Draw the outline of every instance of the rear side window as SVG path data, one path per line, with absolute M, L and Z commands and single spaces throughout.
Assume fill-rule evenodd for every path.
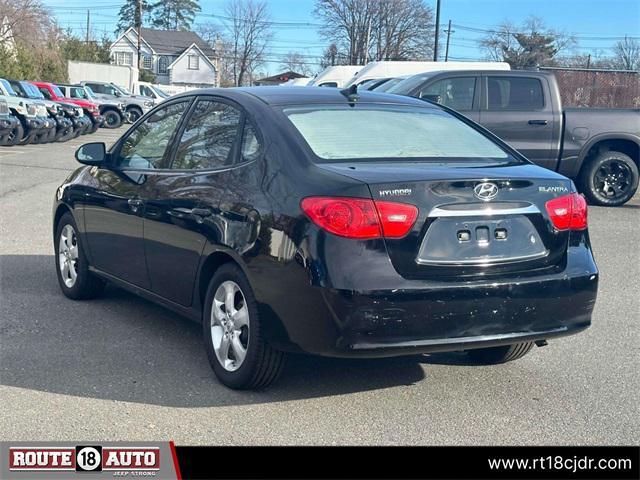
M 240 111 L 228 104 L 212 100 L 199 100 L 184 130 L 173 164 L 172 169 L 215 169 L 231 166 L 234 162 L 234 147 L 240 123 Z
M 508 154 L 481 133 L 448 113 L 434 108 L 427 108 L 360 104 L 354 107 L 344 106 L 329 106 L 291 108 L 283 110 L 318 158 L 322 160 L 379 159 L 389 160 L 414 158 L 433 159 L 506 159 Z
M 423 98 L 435 101 L 455 110 L 463 111 L 472 109 L 475 92 L 475 87 L 476 81 L 475 77 L 456 77 L 452 78 L 448 78 L 437 81 L 421 89 L 417 96 Z
M 100 84 L 87 83 L 89 84 L 87 84 L 94 92 L 99 93 L 104 93 L 104 86 Z
M 69 88 L 71 95 L 72 98 L 82 99 L 86 98 L 86 94 L 83 88 L 73 87 Z
M 502 77 L 492 76 L 487 78 L 487 96 L 488 110 L 538 110 L 544 108 L 544 99 L 542 85 L 540 79 L 529 77 Z

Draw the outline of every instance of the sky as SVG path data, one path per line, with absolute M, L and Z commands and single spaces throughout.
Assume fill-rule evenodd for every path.
M 449 55 L 452 60 L 478 60 L 484 58 L 484 54 L 477 46 L 477 40 L 487 34 L 481 30 L 495 29 L 504 19 L 520 25 L 531 14 L 542 18 L 548 26 L 574 35 L 578 45 L 569 55 L 588 54 L 606 56 L 611 53 L 613 45 L 626 35 L 640 39 L 640 0 L 441 0 L 441 32 L 446 29 L 448 20 L 453 21 Z M 318 32 L 319 19 L 313 15 L 315 0 L 267 0 L 274 25 L 274 38 L 268 50 L 265 73 L 274 74 L 281 70 L 279 59 L 289 51 L 302 53 L 313 72 L 319 70 L 318 59 L 327 43 L 321 37 Z M 42 0 L 64 28 L 70 28 L 77 34 L 85 35 L 87 10 L 90 10 L 92 34 L 99 37 L 104 33 L 113 34 L 122 0 Z M 202 10 L 195 20 L 196 24 L 213 23 L 224 29 L 226 22 L 223 18 L 226 0 L 199 0 Z M 435 12 L 436 0 L 425 0 Z M 441 45 L 444 46 L 445 34 L 441 33 Z

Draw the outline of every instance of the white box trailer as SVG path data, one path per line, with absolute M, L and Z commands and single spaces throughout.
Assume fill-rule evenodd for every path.
M 365 66 L 353 65 L 341 65 L 337 66 L 330 66 L 326 68 L 312 79 L 308 84 L 309 86 L 332 87 L 344 87 L 349 80 L 361 70 Z
M 130 66 L 121 66 L 108 64 L 74 61 L 69 60 L 68 65 L 69 83 L 76 84 L 83 81 L 89 81 L 110 82 L 122 87 L 130 91 L 137 80 L 139 72 L 137 68 Z
M 375 79 L 390 78 L 413 75 L 430 71 L 451 70 L 510 70 L 509 64 L 505 62 L 465 62 L 459 61 L 443 62 L 393 61 L 376 61 L 369 63 L 358 71 L 344 86 L 349 86 L 353 84 L 359 85 L 368 80 Z

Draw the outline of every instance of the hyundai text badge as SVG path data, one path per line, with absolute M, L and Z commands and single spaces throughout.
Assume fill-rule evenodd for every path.
M 479 199 L 484 201 L 488 201 L 494 198 L 498 193 L 498 186 L 495 184 L 490 182 L 481 183 L 477 184 L 474 188 L 474 195 Z

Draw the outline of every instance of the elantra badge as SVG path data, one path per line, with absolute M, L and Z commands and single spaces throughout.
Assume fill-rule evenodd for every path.
M 484 201 L 488 201 L 494 198 L 498 193 L 498 187 L 495 183 L 488 182 L 477 184 L 474 188 L 474 195 L 479 199 Z

